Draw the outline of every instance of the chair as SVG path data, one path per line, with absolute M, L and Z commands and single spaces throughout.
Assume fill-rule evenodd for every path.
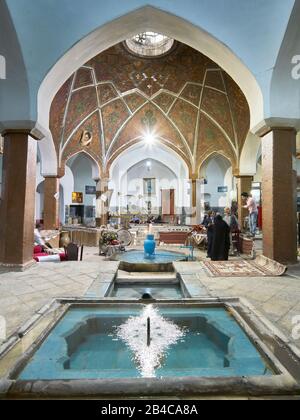
M 73 243 L 70 243 L 65 249 L 66 256 L 68 261 L 78 261 L 79 259 L 79 248 L 80 250 L 80 261 L 84 260 L 83 259 L 83 251 L 84 247 L 83 246 L 79 247 L 79 246 Z

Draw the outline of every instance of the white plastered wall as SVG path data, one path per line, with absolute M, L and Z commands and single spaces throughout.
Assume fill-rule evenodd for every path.
M 179 209 L 183 207 L 190 208 L 189 181 L 188 183 L 189 174 L 187 166 L 185 163 L 177 154 L 167 147 L 158 142 L 150 147 L 141 143 L 128 149 L 117 158 L 113 163 L 110 169 L 110 177 L 109 188 L 113 190 L 113 193 L 111 201 L 111 208 L 116 209 L 122 207 L 122 197 L 127 194 L 128 188 L 126 185 L 127 182 L 126 177 L 129 170 L 141 162 L 152 160 L 161 164 L 177 177 L 176 186 L 176 207 Z M 166 179 L 162 185 L 162 186 L 171 185 Z M 143 173 L 140 173 L 140 180 L 144 179 Z

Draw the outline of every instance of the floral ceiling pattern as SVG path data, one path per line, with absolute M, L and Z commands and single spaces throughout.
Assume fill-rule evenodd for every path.
M 237 168 L 241 151 L 249 130 L 250 116 L 248 104 L 242 92 L 235 82 L 216 64 L 202 54 L 183 44 L 178 43 L 169 55 L 158 58 L 141 58 L 130 53 L 123 44 L 119 44 L 95 57 L 75 72 L 59 91 L 53 101 L 50 113 L 50 128 L 55 142 L 59 165 L 63 173 L 66 161 L 73 155 L 84 150 L 98 162 L 103 173 L 107 173 L 111 164 L 118 155 L 128 147 L 143 140 L 145 133 L 150 131 L 160 141 L 177 152 L 188 164 L 191 174 L 197 174 L 202 163 L 211 153 L 218 152 L 230 159 L 233 169 Z M 89 141 L 85 143 L 81 141 L 84 133 L 88 133 Z

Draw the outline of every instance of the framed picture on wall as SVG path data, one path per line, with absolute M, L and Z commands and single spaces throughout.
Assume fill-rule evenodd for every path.
M 96 186 L 85 186 L 85 194 L 88 195 L 96 195 Z
M 72 203 L 75 204 L 82 204 L 83 202 L 83 193 L 79 192 L 73 192 L 72 195 Z
M 223 187 L 218 187 L 218 193 L 227 193 L 228 191 L 228 187 L 226 186 L 221 186 Z
M 156 193 L 156 179 L 154 178 L 144 178 L 144 195 L 155 195 Z

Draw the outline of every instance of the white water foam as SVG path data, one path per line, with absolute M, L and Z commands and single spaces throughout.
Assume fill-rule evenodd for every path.
M 135 362 L 142 377 L 147 378 L 157 377 L 155 371 L 160 368 L 164 357 L 170 347 L 175 344 L 185 336 L 186 330 L 180 328 L 172 322 L 162 317 L 157 309 L 152 305 L 148 305 L 143 310 L 140 316 L 136 317 L 131 317 L 123 324 L 116 329 L 116 334 L 119 339 L 123 340 L 133 353 Z M 151 342 L 149 347 L 147 344 L 147 321 L 150 317 L 151 325 Z

